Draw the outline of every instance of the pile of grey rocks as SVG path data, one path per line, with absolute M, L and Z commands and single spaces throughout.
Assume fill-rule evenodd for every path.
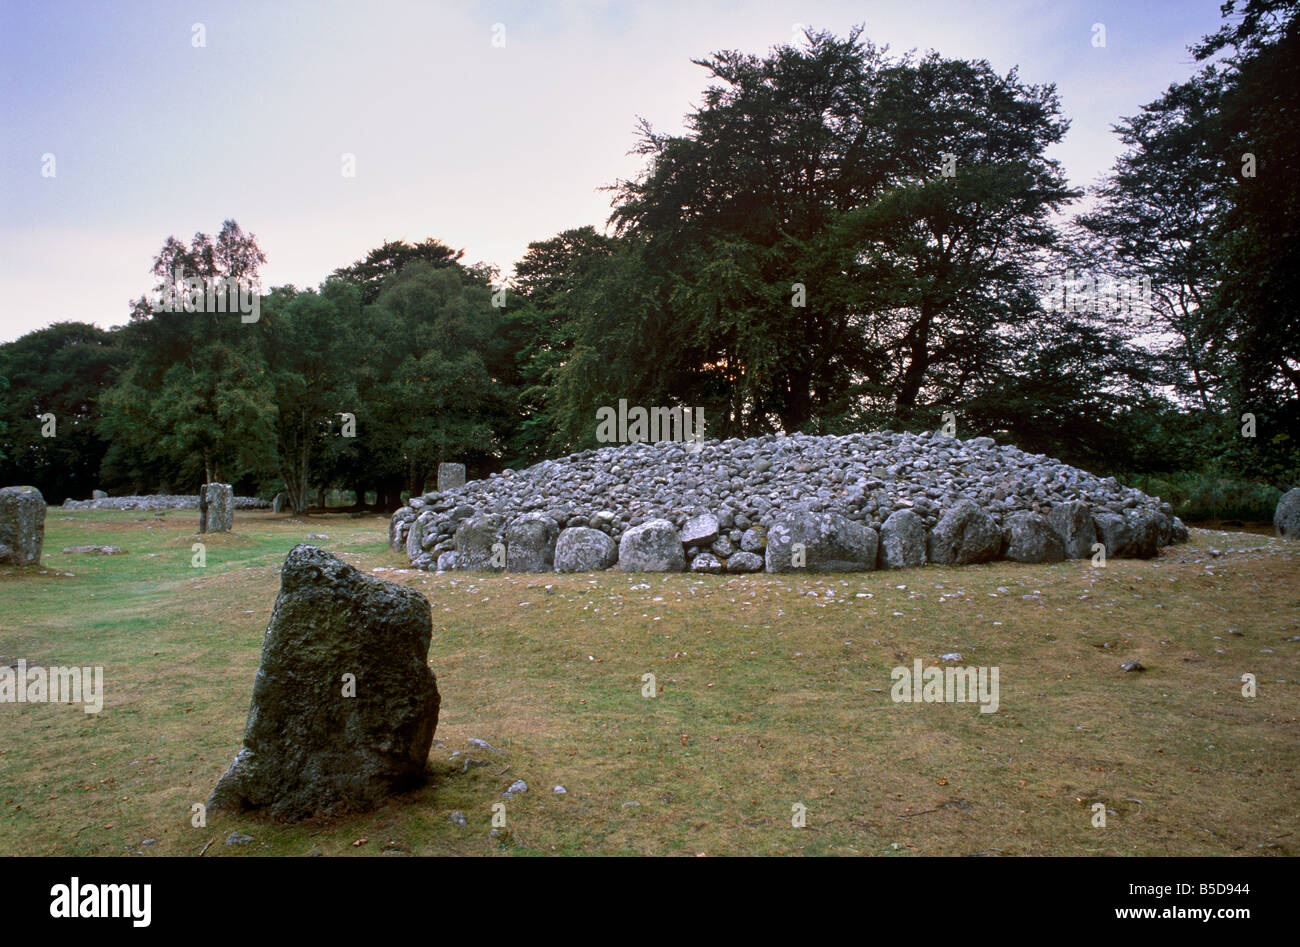
M 588 572 L 616 566 L 627 571 L 690 571 L 707 573 L 851 571 L 922 566 L 927 562 L 958 565 L 1002 559 L 1035 562 L 1091 557 L 1098 542 L 1110 557 L 1151 558 L 1163 546 L 1187 540 L 1187 531 L 1166 502 L 1046 457 L 979 437 L 964 441 L 934 431 L 919 434 L 883 432 L 839 436 L 777 435 L 719 441 L 634 443 L 591 450 L 413 498 L 390 518 L 390 543 L 420 569 Z
M 168 510 L 197 510 L 199 505 L 198 495 L 145 495 L 147 496 L 99 497 L 87 500 L 66 499 L 62 505 L 63 509 L 90 509 L 159 511 Z M 270 501 L 251 497 L 234 497 L 234 510 L 252 509 L 269 509 L 271 505 Z

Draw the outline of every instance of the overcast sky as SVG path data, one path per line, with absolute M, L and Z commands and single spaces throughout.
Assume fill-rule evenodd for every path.
M 935 49 L 948 58 L 987 58 L 1000 73 L 1018 65 L 1024 82 L 1057 84 L 1072 130 L 1054 152 L 1077 187 L 1089 184 L 1109 168 L 1119 150 L 1110 126 L 1197 70 L 1186 47 L 1219 25 L 1219 0 L 804 2 L 456 2 L 253 2 L 73 3 L 0 0 L 0 70 L 4 83 L 0 139 L 0 342 L 63 319 L 107 326 L 126 322 L 129 301 L 152 288 L 151 262 L 167 235 L 215 234 L 229 216 L 254 235 L 267 256 L 263 284 L 310 287 L 387 239 L 437 238 L 507 273 L 529 243 L 587 223 L 602 229 L 611 208 L 601 187 L 636 174 L 635 125 L 641 115 L 661 131 L 677 131 L 705 88 L 707 73 L 689 61 L 726 47 L 759 54 L 791 40 L 797 24 L 844 34 L 855 24 L 895 52 Z M 343 154 L 355 155 L 355 178 L 343 175 Z M 1105 48 L 1092 45 L 1097 22 L 1105 26 Z

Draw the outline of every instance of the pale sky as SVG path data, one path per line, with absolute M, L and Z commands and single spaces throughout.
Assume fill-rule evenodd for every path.
M 311 287 L 388 239 L 417 241 L 432 236 L 508 274 L 529 243 L 587 223 L 602 229 L 611 209 L 603 186 L 637 173 L 635 126 L 640 115 L 662 132 L 677 132 L 706 87 L 707 72 L 689 61 L 725 47 L 758 54 L 791 40 L 797 24 L 844 34 L 857 23 L 876 44 L 990 61 L 1000 73 L 1018 65 L 1023 82 L 1056 84 L 1072 130 L 1055 150 L 1075 186 L 1087 186 L 1110 167 L 1119 149 L 1110 126 L 1197 70 L 1187 46 L 1218 27 L 1220 0 L 805 2 L 597 2 L 245 2 L 82 3 L 0 0 L 0 70 L 4 83 L 0 140 L 0 342 L 60 320 L 88 321 L 106 327 L 127 321 L 129 301 L 152 288 L 151 261 L 168 235 L 214 234 L 233 216 L 267 253 L 262 285 Z M 342 175 L 343 154 L 355 155 L 355 178 Z M 1105 25 L 1105 48 L 1092 45 L 1096 22 Z

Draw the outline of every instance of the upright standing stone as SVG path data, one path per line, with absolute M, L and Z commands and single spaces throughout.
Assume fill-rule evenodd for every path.
M 388 796 L 421 784 L 441 702 L 428 657 L 431 641 L 431 610 L 426 598 L 409 588 L 368 576 L 319 548 L 299 544 L 288 554 L 282 568 L 281 587 L 263 643 L 242 749 L 213 791 L 207 806 L 235 810 L 266 809 L 272 817 L 287 821 L 374 809 Z
M 466 483 L 466 468 L 464 464 L 456 463 L 439 463 L 437 470 L 437 491 L 444 492 L 462 486 Z
M 46 506 L 42 495 L 37 488 L 30 486 L 14 486 L 0 489 L 0 562 L 16 565 L 39 565 L 42 552 Z
M 200 495 L 200 532 L 229 532 L 233 525 L 233 490 L 230 484 L 209 483 L 204 485 Z
M 282 492 L 278 492 L 275 496 L 272 502 L 272 510 L 273 514 L 279 515 L 283 510 L 286 499 L 286 495 Z
M 1300 538 L 1300 488 L 1293 488 L 1281 497 L 1275 509 L 1274 523 L 1276 535 L 1285 538 Z

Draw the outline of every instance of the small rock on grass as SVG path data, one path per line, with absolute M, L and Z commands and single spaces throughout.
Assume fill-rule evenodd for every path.
M 1131 659 L 1124 662 L 1120 665 L 1120 669 L 1125 672 L 1145 671 L 1145 667 L 1140 662 L 1135 659 Z

